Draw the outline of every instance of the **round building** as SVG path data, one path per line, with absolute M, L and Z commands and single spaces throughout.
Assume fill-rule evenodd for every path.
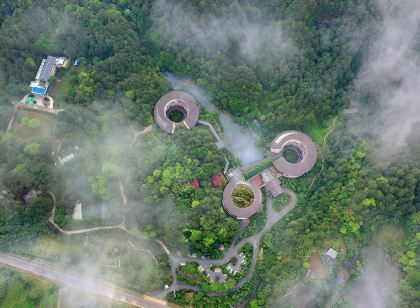
M 169 134 L 173 134 L 177 125 L 182 124 L 186 126 L 189 129 L 193 128 L 197 123 L 199 116 L 199 107 L 195 99 L 188 93 L 177 91 L 173 91 L 161 97 L 156 104 L 154 110 L 154 116 L 155 122 L 158 126 Z
M 230 215 L 238 219 L 247 219 L 253 215 L 261 208 L 262 204 L 262 193 L 260 188 L 248 182 L 243 180 L 237 182 L 233 181 L 229 182 L 226 186 L 223 193 L 223 198 L 222 202 L 225 209 Z M 252 202 L 249 206 L 245 207 L 240 207 L 236 205 L 233 199 L 233 194 L 235 189 L 239 187 L 241 184 L 247 187 L 251 190 L 253 194 L 253 198 Z
M 273 163 L 274 167 L 284 176 L 290 178 L 296 178 L 303 175 L 311 170 L 315 164 L 317 159 L 317 152 L 315 144 L 309 136 L 301 132 L 295 131 L 286 131 L 277 136 L 273 141 L 270 148 L 270 151 L 279 157 Z M 296 161 L 292 162 L 288 161 L 285 157 L 285 151 L 293 151 L 296 157 Z

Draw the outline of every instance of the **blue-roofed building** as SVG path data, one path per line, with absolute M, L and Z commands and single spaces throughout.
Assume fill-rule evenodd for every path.
M 30 86 L 31 88 L 31 94 L 36 95 L 45 96 L 47 92 L 49 84 L 48 82 L 49 78 L 55 75 L 56 69 L 58 67 L 66 67 L 68 63 L 68 58 L 62 57 L 47 56 L 47 58 L 42 60 L 41 64 L 35 77 L 35 80 L 31 82 Z

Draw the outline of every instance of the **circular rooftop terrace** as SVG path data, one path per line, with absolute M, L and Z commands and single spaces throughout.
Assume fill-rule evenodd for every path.
M 262 205 L 262 193 L 260 188 L 252 184 L 245 181 L 236 181 L 238 182 L 230 181 L 226 186 L 223 193 L 223 198 L 222 202 L 225 209 L 230 215 L 238 219 L 247 219 L 253 215 L 259 210 Z M 252 191 L 254 196 L 253 200 L 250 206 L 243 208 L 237 206 L 233 200 L 233 191 L 240 185 L 245 185 L 249 187 Z
M 188 93 L 176 91 L 172 91 L 159 99 L 155 106 L 154 113 L 154 118 L 157 125 L 169 134 L 173 134 L 178 123 L 182 123 L 189 129 L 193 128 L 197 123 L 199 116 L 199 107 L 195 99 Z M 174 119 L 171 115 L 173 114 L 179 119 Z
M 302 132 L 294 131 L 285 131 L 276 137 L 271 144 L 270 151 L 280 157 L 273 162 L 276 169 L 277 169 L 281 172 L 283 176 L 290 178 L 296 178 L 310 171 L 316 163 L 317 155 L 317 151 L 314 143 L 311 138 Z M 297 162 L 293 163 L 286 160 L 283 154 L 284 150 L 292 150 L 296 152 L 298 157 Z

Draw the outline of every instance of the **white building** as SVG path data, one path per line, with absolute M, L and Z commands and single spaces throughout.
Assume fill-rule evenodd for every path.
M 82 205 L 83 204 L 79 201 L 75 204 L 74 211 L 72 217 L 75 220 L 83 220 Z
M 327 256 L 333 260 L 335 260 L 338 254 L 338 253 L 335 249 L 331 248 L 326 252 L 326 256 Z

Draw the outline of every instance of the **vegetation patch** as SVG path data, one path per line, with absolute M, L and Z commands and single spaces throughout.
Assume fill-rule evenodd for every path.
M 207 277 L 203 271 L 199 271 L 198 267 L 199 267 L 198 263 L 189 263 L 182 266 L 182 265 L 178 267 L 176 271 L 177 275 L 177 280 L 184 282 L 191 285 L 200 286 L 204 283 L 210 284 L 210 279 Z
M 170 120 L 174 122 L 178 123 L 184 120 L 185 118 L 185 113 L 183 110 L 179 109 L 173 109 L 169 111 L 168 111 L 167 115 L 169 119 Z
M 293 149 L 289 148 L 287 148 L 283 151 L 283 155 L 284 159 L 290 163 L 298 163 L 299 161 L 299 155 L 297 151 Z
M 290 195 L 287 193 L 282 193 L 280 196 L 276 197 L 273 201 L 273 209 L 277 211 L 279 211 L 283 209 L 285 205 L 286 206 L 289 203 L 290 199 Z
M 68 308 L 69 307 L 74 307 L 74 303 L 78 303 L 76 307 L 87 307 L 98 308 L 102 307 L 111 308 L 129 308 L 134 306 L 124 304 L 120 302 L 111 300 L 107 298 L 81 291 L 77 289 L 63 288 L 60 292 L 60 307 Z M 51 308 L 57 306 L 41 306 L 40 308 Z
M 14 110 L 13 105 L 8 103 L 5 101 L 1 101 L 1 97 L 0 100 L 1 107 L 0 114 L 0 129 L 6 129 L 6 127 L 7 127 L 11 117 L 12 117 Z
M 93 233 L 77 235 L 68 238 L 65 242 L 54 236 L 46 236 L 33 240 L 29 240 L 10 251 L 40 263 L 51 265 L 57 268 L 86 270 L 95 273 L 95 278 L 102 280 L 108 280 L 123 288 L 136 292 L 144 292 L 161 289 L 165 284 L 170 283 L 167 258 L 159 247 L 136 239 L 116 230 L 100 231 Z M 154 255 L 154 259 L 151 254 L 145 251 L 149 251 Z
M 254 194 L 252 190 L 249 186 L 243 184 L 239 184 L 233 191 L 232 196 L 233 201 L 235 205 L 241 208 L 245 208 L 249 207 L 252 203 L 254 199 Z
M 243 174 L 246 180 L 247 179 L 248 179 L 255 175 L 272 166 L 273 161 L 277 159 L 277 157 L 272 158 L 268 159 L 267 159 L 257 165 L 252 167 L 244 172 Z
M 24 307 L 55 307 L 57 302 L 57 287 L 52 283 L 42 279 L 35 278 L 31 276 L 22 274 L 16 271 L 4 267 L 0 267 L 0 306 L 5 308 Z
M 44 139 L 51 137 L 54 123 L 54 116 L 52 115 L 37 111 L 23 110 L 19 110 L 18 114 L 12 129 L 13 133 L 20 138 L 25 140 Z
M 323 145 L 323 141 L 325 136 L 329 130 L 330 129 L 330 125 L 329 125 L 325 127 L 314 126 L 310 128 L 308 132 L 310 135 L 318 145 L 322 146 Z

